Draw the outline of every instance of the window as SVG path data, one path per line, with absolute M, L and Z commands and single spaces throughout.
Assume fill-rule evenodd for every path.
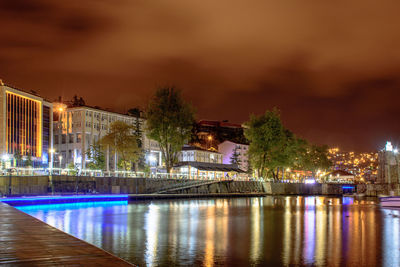
M 74 143 L 74 135 L 73 134 L 69 134 L 69 143 Z
M 82 134 L 78 133 L 76 135 L 76 143 L 81 143 L 81 135 Z
M 66 135 L 64 134 L 61 135 L 62 144 L 65 144 L 66 142 Z
M 58 135 L 54 135 L 54 144 L 59 144 L 59 136 Z

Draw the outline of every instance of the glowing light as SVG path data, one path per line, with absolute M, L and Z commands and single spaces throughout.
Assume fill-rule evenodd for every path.
M 393 150 L 393 146 L 392 146 L 391 142 L 387 141 L 386 143 L 385 150 L 388 151 L 392 151 Z
M 155 162 L 156 160 L 155 156 L 153 155 L 148 155 L 147 159 L 151 162 Z
M 29 205 L 41 204 L 60 203 L 84 202 L 99 201 L 127 201 L 129 196 L 127 195 L 87 195 L 83 196 L 79 195 L 75 195 L 71 196 L 53 196 L 31 197 L 23 197 L 1 198 L 0 202 L 4 202 L 14 206 Z
M 9 160 L 9 156 L 7 154 L 3 154 L 5 155 L 2 155 L 2 159 L 5 161 L 8 161 Z

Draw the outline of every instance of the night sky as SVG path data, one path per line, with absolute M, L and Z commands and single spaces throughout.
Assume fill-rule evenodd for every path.
M 144 107 L 156 87 L 164 85 L 175 85 L 183 90 L 184 97 L 196 107 L 198 119 L 227 120 L 240 123 L 247 120 L 250 113 L 259 114 L 275 106 L 281 109 L 284 124 L 298 135 L 320 144 L 336 145 L 345 150 L 371 151 L 383 148 L 385 141 L 390 138 L 395 144 L 400 144 L 400 30 L 399 1 L 363 1 L 359 0 L 337 1 L 284 1 L 280 0 L 228 1 L 147 0 L 47 1 L 0 0 L 0 76 L 6 83 L 29 90 L 33 89 L 52 101 L 60 95 L 69 99 L 75 94 L 84 97 L 87 103 L 121 111 L 137 106 Z

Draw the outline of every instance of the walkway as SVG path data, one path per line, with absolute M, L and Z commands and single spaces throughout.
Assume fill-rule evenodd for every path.
M 0 203 L 0 265 L 3 264 L 15 266 L 78 266 L 134 266 L 111 254 L 103 250 L 76 238 L 48 225 L 43 222 L 24 213 L 4 203 Z

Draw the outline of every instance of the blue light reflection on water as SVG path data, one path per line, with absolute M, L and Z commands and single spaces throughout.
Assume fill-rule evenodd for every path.
M 400 266 L 399 240 L 400 212 L 396 211 L 381 209 L 371 201 L 360 201 L 353 198 L 299 197 L 279 197 L 193 200 L 163 200 L 128 203 L 124 201 L 23 206 L 17 208 L 83 240 L 87 241 L 129 261 L 143 266 L 194 265 L 212 266 L 217 265 L 244 266 L 251 265 L 293 265 L 338 266 L 369 265 Z
M 78 203 L 56 204 L 50 204 L 31 206 L 17 206 L 16 208 L 37 218 L 58 229 L 75 236 L 80 239 L 84 240 L 97 246 L 103 247 L 104 243 L 102 232 L 112 228 L 115 233 L 115 237 L 120 239 L 127 231 L 127 224 L 126 222 L 128 201 L 102 201 L 100 202 L 86 202 Z M 116 218 L 114 214 L 121 214 L 122 216 Z

